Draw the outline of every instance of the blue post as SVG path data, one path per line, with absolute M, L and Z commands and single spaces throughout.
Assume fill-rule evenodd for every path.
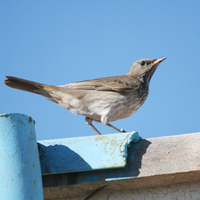
M 0 117 L 0 200 L 43 200 L 43 192 L 41 172 L 38 152 L 37 143 L 36 139 L 34 122 L 31 117 L 21 114 L 1 114 Z

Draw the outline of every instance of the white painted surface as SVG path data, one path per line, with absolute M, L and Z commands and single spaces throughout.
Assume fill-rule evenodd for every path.
M 143 188 L 130 190 L 116 191 L 109 191 L 103 190 L 99 191 L 96 195 L 90 198 L 90 200 L 200 200 L 200 180 L 199 182 L 185 183 L 172 185 L 155 187 L 147 188 Z M 90 194 L 82 196 L 76 197 L 71 197 L 60 199 L 58 200 L 84 200 Z

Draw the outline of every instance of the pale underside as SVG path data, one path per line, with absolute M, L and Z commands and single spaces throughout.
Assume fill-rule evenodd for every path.
M 136 84 L 137 80 L 133 82 L 133 77 L 122 76 L 120 77 L 114 77 L 104 78 L 99 82 L 100 79 L 96 79 L 92 80 L 79 82 L 65 85 L 44 88 L 49 91 L 50 96 L 51 96 L 50 100 L 54 101 L 63 107 L 75 114 L 82 115 L 96 121 L 100 121 L 105 124 L 107 124 L 110 122 L 126 118 L 132 115 L 139 109 L 146 98 L 148 93 L 144 95 L 138 93 L 140 85 Z

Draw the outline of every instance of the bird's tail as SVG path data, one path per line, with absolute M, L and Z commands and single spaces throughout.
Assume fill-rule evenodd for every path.
M 50 93 L 50 91 L 52 91 L 54 87 L 55 86 L 52 86 L 35 82 L 19 78 L 10 76 L 6 76 L 7 79 L 4 81 L 5 85 L 9 86 L 9 87 L 26 91 L 34 93 L 39 94 L 48 98 L 51 98 Z

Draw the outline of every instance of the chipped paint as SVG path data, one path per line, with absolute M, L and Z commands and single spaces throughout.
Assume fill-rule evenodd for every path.
M 128 155 L 127 151 L 128 153 L 128 147 L 130 147 L 130 143 L 133 142 L 137 142 L 141 139 L 138 133 L 139 132 L 132 131 L 134 132 L 130 132 L 126 137 L 124 140 L 124 141 L 121 146 L 121 150 L 122 154 L 126 159 Z
M 96 170 L 105 169 L 117 168 L 121 168 L 126 166 L 126 161 L 128 148 L 131 142 L 137 142 L 140 138 L 137 132 L 133 131 L 133 132 L 93 136 L 62 139 L 42 141 L 38 141 L 42 172 L 43 174 L 60 173 L 75 172 Z
M 13 113 L 8 114 L 1 114 L 0 117 L 0 154 L 1 159 L 0 166 L 0 178 L 1 182 L 0 199 L 19 199 L 21 200 L 28 199 L 43 200 L 43 192 L 41 175 L 40 164 L 38 157 L 37 142 L 35 132 L 35 127 L 33 121 L 29 116 L 23 114 Z

